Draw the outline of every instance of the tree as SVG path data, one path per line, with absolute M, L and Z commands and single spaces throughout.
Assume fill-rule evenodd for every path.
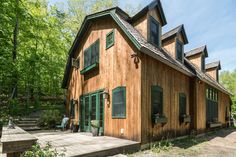
M 225 71 L 221 72 L 220 77 L 220 83 L 224 85 L 224 86 L 229 92 L 233 94 L 233 96 L 231 96 L 232 102 L 233 102 L 232 107 L 232 113 L 235 117 L 236 119 L 236 68 L 233 72 L 227 71 Z

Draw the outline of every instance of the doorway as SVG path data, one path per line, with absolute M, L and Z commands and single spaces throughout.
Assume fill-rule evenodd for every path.
M 91 121 L 94 120 L 98 120 L 99 122 L 99 133 L 102 134 L 104 133 L 104 105 L 103 94 L 103 90 L 99 90 L 99 91 L 81 96 L 80 101 L 81 101 L 80 110 L 81 111 L 80 116 L 80 121 L 81 131 L 88 132 L 92 131 L 91 130 Z

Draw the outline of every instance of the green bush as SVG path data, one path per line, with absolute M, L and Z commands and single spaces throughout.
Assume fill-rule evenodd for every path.
M 46 110 L 48 111 L 44 111 L 40 118 L 38 122 L 38 125 L 46 129 L 48 129 L 55 128 L 57 124 L 61 122 L 61 118 L 60 111 L 58 110 Z
M 20 156 L 23 157 L 63 157 L 65 156 L 64 151 L 65 153 L 65 149 L 62 153 L 58 153 L 56 149 L 53 149 L 51 145 L 48 142 L 44 148 L 40 148 L 39 144 L 34 145 L 30 151 L 27 151 Z

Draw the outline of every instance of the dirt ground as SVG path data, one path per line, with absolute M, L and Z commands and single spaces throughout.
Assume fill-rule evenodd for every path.
M 127 156 L 136 157 L 157 157 L 155 156 L 162 157 L 236 157 L 236 129 L 223 129 L 205 135 L 200 137 L 191 137 L 186 139 L 178 140 L 171 142 L 171 146 L 168 147 L 164 149 L 159 149 L 153 148 L 149 150 L 138 152 L 134 154 L 129 155 Z

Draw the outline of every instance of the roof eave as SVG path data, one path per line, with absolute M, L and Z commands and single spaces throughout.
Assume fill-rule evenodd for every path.
M 178 71 L 180 71 L 182 73 L 186 74 L 186 75 L 191 77 L 194 76 L 196 75 L 192 74 L 191 73 L 184 70 L 180 68 L 173 64 L 172 64 L 169 62 L 165 60 L 161 57 L 157 55 L 153 52 L 145 47 L 141 47 L 141 50 L 139 51 L 143 52 L 148 55 L 154 58 L 167 65 Z

